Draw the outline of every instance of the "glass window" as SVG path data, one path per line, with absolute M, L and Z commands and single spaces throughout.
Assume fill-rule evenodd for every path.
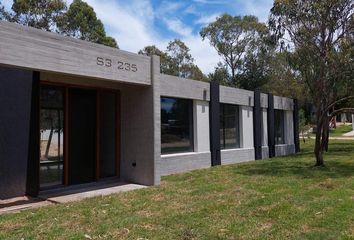
M 275 144 L 285 144 L 284 133 L 284 111 L 280 110 L 274 110 L 275 118 Z
M 240 148 L 240 139 L 239 118 L 239 109 L 237 105 L 224 104 L 220 104 L 220 144 L 222 149 L 227 149 Z
M 40 115 L 40 151 L 40 187 L 43 188 L 62 184 L 63 180 L 63 135 L 64 115 L 63 90 L 59 88 L 42 86 L 40 97 L 41 102 Z
M 180 99 L 175 98 L 161 97 L 161 153 L 166 154 L 186 152 L 190 152 L 194 150 L 193 147 L 193 107 L 192 100 Z

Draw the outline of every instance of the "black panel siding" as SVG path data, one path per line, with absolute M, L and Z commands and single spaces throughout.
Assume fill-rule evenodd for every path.
M 27 165 L 29 154 L 31 108 L 32 78 L 32 72 L 28 71 L 10 68 L 5 68 L 1 67 L 0 70 L 0 199 L 5 199 L 19 196 L 27 194 L 26 193 Z
M 96 91 L 79 89 L 69 89 L 69 132 L 69 145 L 68 149 L 69 153 L 69 185 L 91 182 L 95 180 L 96 132 Z
M 300 147 L 299 130 L 299 114 L 298 103 L 297 99 L 294 99 L 294 110 L 293 115 L 294 133 L 294 138 L 295 148 L 295 152 L 300 152 Z
M 211 164 L 212 166 L 221 165 L 220 139 L 220 88 L 218 83 L 212 82 L 210 84 L 210 138 L 211 160 Z
M 274 109 L 274 98 L 273 94 L 268 94 L 268 110 L 267 114 L 268 126 L 268 140 L 269 154 L 269 158 L 275 157 L 275 132 Z
M 254 111 L 253 115 L 254 133 L 254 140 L 255 156 L 255 160 L 263 159 L 262 158 L 262 118 L 261 99 L 261 93 L 259 90 L 255 90 L 254 95 Z
M 33 72 L 32 91 L 31 111 L 30 122 L 30 133 L 28 149 L 27 177 L 26 194 L 33 197 L 37 196 L 39 192 L 39 172 L 40 164 L 39 160 L 40 156 L 40 126 L 39 122 L 40 106 L 39 102 L 40 100 L 40 72 Z

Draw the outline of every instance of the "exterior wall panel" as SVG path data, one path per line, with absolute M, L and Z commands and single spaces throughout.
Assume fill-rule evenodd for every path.
M 160 77 L 161 83 L 160 92 L 161 96 L 165 96 L 172 97 L 199 100 L 210 101 L 210 87 L 209 83 L 193 80 L 172 76 L 161 74 Z
M 221 153 L 221 161 L 222 165 L 234 164 L 242 162 L 250 161 L 255 160 L 255 155 L 254 148 L 248 148 L 244 149 L 236 149 L 222 150 Z
M 220 102 L 223 103 L 234 104 L 239 105 L 250 106 L 254 107 L 254 93 L 251 91 L 240 89 L 222 86 L 220 86 Z
M 293 144 L 284 144 L 282 145 L 276 145 L 275 148 L 275 156 L 283 156 L 290 155 L 295 153 L 295 145 Z
M 131 53 L 109 47 L 80 40 L 41 30 L 3 21 L 0 21 L 0 64 L 25 68 L 30 69 L 83 76 L 116 81 L 147 85 L 151 85 L 150 62 L 150 57 Z
M 241 135 L 241 147 L 244 148 L 254 148 L 253 131 L 253 108 L 251 107 L 242 106 L 240 107 L 241 117 L 240 125 Z
M 185 172 L 193 170 L 205 168 L 209 168 L 211 166 L 210 161 L 211 157 L 211 153 L 210 152 L 207 152 L 203 153 L 191 153 L 179 154 L 163 155 L 161 158 L 160 166 L 161 176 Z
M 0 154 L 0 199 L 4 199 L 24 195 L 26 191 L 27 172 L 30 144 L 31 101 L 32 89 L 32 72 L 8 68 L 0 68 Z
M 209 129 L 210 131 L 209 124 L 209 102 L 205 101 L 195 100 L 193 103 L 193 117 L 194 125 L 193 123 L 194 133 L 194 151 L 197 152 L 206 152 L 210 151 L 210 137 Z

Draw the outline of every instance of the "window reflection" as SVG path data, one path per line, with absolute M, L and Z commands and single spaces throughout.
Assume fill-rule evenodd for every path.
M 280 110 L 274 110 L 275 118 L 275 144 L 285 144 L 284 133 L 284 111 Z
M 63 178 L 63 137 L 63 125 L 64 121 L 63 100 L 63 92 L 60 88 L 42 87 L 41 90 L 41 99 L 40 122 L 40 184 L 41 188 L 62 184 Z
M 220 140 L 221 148 L 223 149 L 227 149 L 240 148 L 240 140 L 239 117 L 239 109 L 237 105 L 225 104 L 220 104 Z
M 162 97 L 161 100 L 161 153 L 164 154 L 173 153 L 188 152 L 193 151 L 193 133 L 192 100 Z

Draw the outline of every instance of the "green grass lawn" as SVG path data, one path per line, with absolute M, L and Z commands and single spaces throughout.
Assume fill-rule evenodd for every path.
M 349 132 L 353 130 L 352 127 L 351 123 L 350 125 L 341 125 L 336 127 L 338 128 L 334 129 L 331 129 L 330 132 L 330 137 L 342 137 L 342 135 Z
M 69 204 L 56 205 L 14 214 L 0 216 L 0 239 L 153 239 L 350 239 L 354 239 L 354 141 L 331 141 L 330 152 L 325 157 L 327 166 L 322 168 L 313 168 L 312 142 L 305 145 L 301 154 L 269 160 L 256 161 L 235 165 L 217 167 L 163 178 L 161 186 L 99 198 L 95 198 Z

